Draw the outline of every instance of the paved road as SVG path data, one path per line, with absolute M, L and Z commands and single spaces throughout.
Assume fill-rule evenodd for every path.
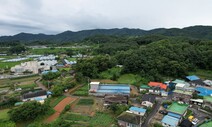
M 40 82 L 41 78 L 39 78 L 34 81 L 35 83 L 36 84 L 41 88 L 44 90 L 49 90 L 41 83 Z
M 153 108 L 152 112 L 148 115 L 145 121 L 142 125 L 142 127 L 149 127 L 150 122 L 153 117 L 157 112 L 159 109 L 162 102 L 162 99 L 158 99 L 157 102 Z

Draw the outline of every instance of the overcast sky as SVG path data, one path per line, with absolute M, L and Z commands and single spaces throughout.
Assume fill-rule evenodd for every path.
M 138 28 L 146 30 L 163 27 L 167 28 L 176 27 L 180 28 L 195 25 L 212 25 L 212 0 L 0 0 L 0 35 L 13 35 L 21 32 L 34 33 L 39 33 L 54 34 L 68 30 L 75 31 L 83 30 L 87 29 L 106 28 L 106 29 L 113 28 Z

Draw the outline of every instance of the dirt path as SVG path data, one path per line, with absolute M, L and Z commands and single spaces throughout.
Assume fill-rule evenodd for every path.
M 56 112 L 52 115 L 48 117 L 45 121 L 47 123 L 49 123 L 53 121 L 59 117 L 61 112 L 62 112 L 66 105 L 71 103 L 75 101 L 77 98 L 78 97 L 67 97 L 65 98 L 54 107 L 54 109 Z
M 38 86 L 44 90 L 49 90 L 40 82 L 41 78 L 39 78 L 35 80 L 34 83 L 38 85 Z

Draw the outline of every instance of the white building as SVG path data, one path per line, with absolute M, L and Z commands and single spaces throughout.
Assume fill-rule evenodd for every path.
M 16 66 L 11 68 L 11 72 L 20 73 L 22 73 L 26 71 L 32 72 L 33 74 L 37 74 L 38 72 L 38 62 L 36 61 L 28 61 L 30 62 L 26 62 L 19 64 L 21 65 L 16 65 Z

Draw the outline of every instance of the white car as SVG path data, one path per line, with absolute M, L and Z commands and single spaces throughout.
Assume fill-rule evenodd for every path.
M 200 121 L 196 118 L 194 120 L 193 118 L 192 124 L 195 125 Z

